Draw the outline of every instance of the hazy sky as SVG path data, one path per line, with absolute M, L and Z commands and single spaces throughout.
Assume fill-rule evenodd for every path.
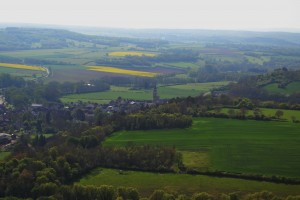
M 300 29 L 300 0 L 1 0 L 0 15 L 0 23 L 7 22 L 18 22 L 46 24 L 71 25 L 79 25 L 109 27 L 144 28 L 194 28 L 217 29 L 272 29 L 277 28 Z

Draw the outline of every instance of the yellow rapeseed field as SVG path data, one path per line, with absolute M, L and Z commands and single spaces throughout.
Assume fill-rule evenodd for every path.
M 116 73 L 120 74 L 124 74 L 136 76 L 153 77 L 154 77 L 159 74 L 155 73 L 143 71 L 129 70 L 117 68 L 104 66 L 88 66 L 88 70 L 98 71 L 103 72 Z
M 154 53 L 140 52 L 136 52 L 132 51 L 124 52 L 126 51 L 122 52 L 120 51 L 118 52 L 111 52 L 108 54 L 109 56 L 118 57 L 133 56 L 141 56 L 154 57 L 158 55 Z
M 0 63 L 0 67 L 15 68 L 20 69 L 31 70 L 46 71 L 46 69 L 38 66 L 32 66 L 20 64 L 4 63 Z

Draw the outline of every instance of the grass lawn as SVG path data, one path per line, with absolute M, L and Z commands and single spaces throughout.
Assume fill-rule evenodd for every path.
M 195 118 L 192 127 L 185 129 L 178 129 L 126 131 L 120 131 L 115 133 L 104 142 L 104 145 L 111 146 L 125 146 L 130 142 L 139 145 L 147 144 L 152 145 L 175 146 L 179 151 L 200 152 L 201 154 L 196 157 L 199 161 L 188 161 L 194 157 L 186 154 L 185 162 L 190 163 L 197 163 L 206 162 L 206 164 L 189 164 L 193 167 L 200 169 L 219 170 L 233 172 L 238 172 L 252 174 L 264 174 L 270 176 L 275 175 L 300 178 L 300 145 L 300 124 L 296 124 L 288 122 L 268 122 L 249 120 L 217 119 L 213 118 Z
M 223 193 L 229 194 L 228 193 L 241 191 L 243 193 L 258 192 L 264 190 L 270 191 L 279 196 L 295 195 L 299 195 L 300 185 L 288 185 L 254 181 L 226 178 L 221 178 L 198 175 L 176 174 L 166 174 L 130 171 L 125 171 L 120 174 L 119 170 L 109 169 L 102 169 L 98 168 L 80 180 L 78 184 L 87 185 L 111 185 L 117 187 L 124 186 L 137 188 L 142 197 L 149 197 L 155 189 L 162 189 L 170 193 L 191 195 L 197 192 L 207 192 L 216 195 Z

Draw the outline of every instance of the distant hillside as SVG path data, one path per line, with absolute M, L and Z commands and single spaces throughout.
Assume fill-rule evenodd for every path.
M 266 74 L 257 76 L 256 82 L 257 86 L 261 86 L 259 87 L 265 86 L 271 84 L 277 84 L 278 88 L 284 88 L 289 84 L 293 82 L 297 82 L 300 81 L 300 70 L 295 70 L 289 71 L 285 68 L 281 68 L 283 69 L 277 69 L 275 70 L 271 73 Z
M 300 93 L 300 70 L 289 70 L 286 68 L 278 68 L 280 69 L 276 69 L 270 73 L 254 76 L 245 77 L 245 78 L 240 80 L 239 83 L 239 88 L 240 86 L 247 87 L 242 89 L 246 93 L 250 91 L 249 88 L 253 88 L 262 89 L 272 94 L 276 94 L 289 95 L 297 93 Z
M 240 31 L 213 30 L 181 29 L 127 29 L 107 28 L 103 28 L 69 27 L 69 29 L 74 31 L 105 36 L 131 37 L 138 38 L 146 38 L 161 39 L 169 41 L 184 42 L 191 42 L 212 43 L 235 44 L 240 44 L 271 45 L 285 45 L 292 46 L 300 44 L 300 33 L 276 32 L 262 32 Z
M 52 49 L 56 48 L 79 47 L 94 47 L 95 45 L 99 45 L 118 46 L 123 43 L 127 43 L 134 44 L 138 46 L 147 47 L 151 47 L 167 43 L 159 40 L 150 40 L 140 39 L 124 38 L 86 35 L 65 30 L 59 29 L 55 29 L 23 28 L 7 27 L 9 28 L 0 29 L 0 51 L 22 50 L 33 49 Z

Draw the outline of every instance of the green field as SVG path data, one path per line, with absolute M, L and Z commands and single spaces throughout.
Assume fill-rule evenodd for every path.
M 88 101 L 102 103 L 107 103 L 111 100 L 114 100 L 118 98 L 118 97 L 122 97 L 124 99 L 145 100 L 151 100 L 152 98 L 152 90 L 131 90 L 127 87 L 121 87 L 111 86 L 111 87 L 110 91 L 100 92 L 90 93 L 78 94 L 66 95 L 60 99 L 64 102 L 72 102 L 81 101 L 86 102 Z
M 202 65 L 194 63 L 184 62 L 172 62 L 168 63 L 160 63 L 156 65 L 162 65 L 162 66 L 166 65 L 171 67 L 184 68 L 182 69 L 191 68 L 199 68 L 199 66 L 203 66 L 203 63 Z
M 264 174 L 270 176 L 275 175 L 300 178 L 300 145 L 300 124 L 296 124 L 287 122 L 269 122 L 249 120 L 216 119 L 214 118 L 195 118 L 192 127 L 185 129 L 175 129 L 136 131 L 120 131 L 115 133 L 105 141 L 104 145 L 111 146 L 124 146 L 131 142 L 138 145 L 142 145 L 147 144 L 152 145 L 175 146 L 177 149 L 192 152 L 200 152 L 201 154 L 198 159 L 197 163 L 208 163 L 202 166 L 191 166 L 200 169 L 218 170 L 232 172 L 238 172 L 250 174 Z M 193 161 L 186 160 L 187 164 Z
M 123 99 L 142 100 L 152 100 L 153 98 L 152 93 L 153 95 L 153 90 L 132 90 L 127 87 L 121 87 L 111 86 L 110 91 L 90 93 L 78 94 L 66 95 L 60 99 L 64 102 L 74 102 L 78 101 L 89 102 L 87 101 L 102 103 L 106 103 L 119 97 L 122 97 Z M 217 88 L 228 84 L 230 82 L 216 82 L 204 83 L 188 84 L 182 85 L 164 86 L 158 87 L 158 94 L 161 99 L 167 99 L 179 97 L 196 96 L 209 91 L 214 88 Z
M 33 78 L 35 73 L 35 77 L 41 77 L 43 74 L 43 72 L 39 71 L 34 71 L 30 70 L 20 69 L 10 68 L 0 67 L 0 73 L 9 73 L 10 75 L 17 76 L 21 76 L 27 79 Z
M 270 57 L 262 56 L 257 57 L 249 56 L 245 56 L 245 57 L 248 61 L 249 62 L 255 64 L 263 65 L 265 63 L 263 62 L 267 62 L 270 61 Z
M 52 61 L 62 62 L 68 65 L 85 65 L 88 63 L 93 66 L 96 59 L 110 56 L 108 54 L 112 51 L 127 51 L 128 47 L 110 47 L 99 45 L 97 45 L 97 48 L 90 48 L 89 44 L 79 43 L 78 48 L 72 47 L 74 48 L 51 49 L 46 49 L 26 50 L 12 51 L 4 52 L 0 52 L 0 56 L 5 56 L 14 57 L 19 59 L 30 58 Z
M 260 109 L 265 116 L 270 117 L 274 117 L 276 112 L 279 110 L 283 111 L 284 114 L 283 115 L 281 118 L 281 119 L 289 121 L 292 121 L 292 118 L 293 116 L 297 118 L 296 119 L 300 120 L 300 111 L 296 110 L 292 110 L 276 109 L 264 108 L 260 108 Z M 228 110 L 230 110 L 230 108 L 222 108 L 220 112 L 221 113 L 228 114 Z M 248 116 L 252 115 L 253 117 L 253 110 L 248 110 L 246 114 Z M 239 112 L 239 109 L 232 109 L 236 111 L 234 112 Z
M 267 116 L 274 116 L 276 112 L 276 111 L 281 110 L 282 110 L 284 114 L 283 115 L 281 118 L 289 121 L 292 121 L 292 116 L 296 117 L 296 119 L 300 120 L 300 111 L 296 110 L 292 110 L 276 109 L 263 108 L 261 109 L 263 113 Z
M 98 168 L 80 180 L 78 184 L 87 185 L 94 185 L 98 186 L 103 185 L 111 185 L 116 187 L 123 186 L 137 188 L 142 197 L 148 197 L 156 189 L 162 189 L 170 193 L 191 195 L 197 192 L 207 192 L 216 195 L 223 193 L 240 192 L 244 193 L 257 192 L 264 190 L 270 191 L 279 196 L 295 195 L 299 195 L 300 185 L 292 185 L 278 184 L 263 182 L 226 178 L 221 178 L 198 175 L 176 174 L 166 174 L 142 172 L 125 171 L 120 175 L 119 170 L 107 169 L 102 169 Z
M 294 93 L 300 93 L 300 82 L 293 82 L 289 84 L 285 87 L 287 88 L 278 88 L 278 84 L 277 83 L 273 83 L 266 86 L 263 88 L 272 93 L 283 94 L 288 95 Z

